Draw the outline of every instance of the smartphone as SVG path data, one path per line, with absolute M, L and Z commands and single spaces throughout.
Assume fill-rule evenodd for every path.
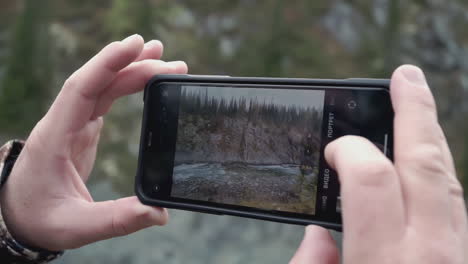
M 314 224 L 339 231 L 342 225 L 340 188 L 336 172 L 329 167 L 323 156 L 325 145 L 342 135 L 359 135 L 367 138 L 378 146 L 391 160 L 393 145 L 393 112 L 389 92 L 389 80 L 367 79 L 349 79 L 339 80 L 180 75 L 157 75 L 148 83 L 144 93 L 144 108 L 138 166 L 135 188 L 137 196 L 145 204 L 215 214 L 239 216 L 301 225 Z

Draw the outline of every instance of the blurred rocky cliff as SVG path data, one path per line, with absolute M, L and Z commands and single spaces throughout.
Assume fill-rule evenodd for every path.
M 187 61 L 191 73 L 254 76 L 268 76 L 328 78 L 367 77 L 389 78 L 393 69 L 404 62 L 421 66 L 425 70 L 438 103 L 440 119 L 454 153 L 460 175 L 468 174 L 468 127 L 464 121 L 468 112 L 468 38 L 464 31 L 468 23 L 468 4 L 463 1 L 422 0 L 414 1 L 375 0 L 371 1 L 270 1 L 233 1 L 205 3 L 201 5 L 196 1 L 177 1 L 149 0 L 139 1 L 117 0 L 95 1 L 59 0 L 33 1 L 12 1 L 0 0 L 0 106 L 9 110 L 0 117 L 1 123 L 20 123 L 3 130 L 1 138 L 17 135 L 26 136 L 33 124 L 45 111 L 67 76 L 75 70 L 107 43 L 133 33 L 140 33 L 148 39 L 157 38 L 166 44 L 164 60 L 181 59 Z M 140 125 L 141 94 L 118 101 L 107 119 L 99 158 L 97 174 L 112 178 L 116 185 L 129 192 L 128 183 L 134 173 Z
M 439 117 L 453 152 L 459 175 L 468 187 L 468 61 L 468 2 L 464 0 L 365 0 L 347 1 L 343 0 L 253 1 L 201 1 L 140 0 L 41 0 L 0 0 L 0 140 L 15 137 L 26 137 L 33 125 L 45 112 L 66 78 L 107 43 L 137 32 L 147 39 L 161 39 L 165 45 L 164 60 L 185 60 L 193 74 L 226 74 L 230 75 L 326 78 L 368 77 L 389 78 L 393 69 L 404 62 L 421 66 L 425 71 L 439 107 Z M 133 182 L 136 166 L 142 105 L 142 95 L 138 94 L 118 101 L 106 118 L 98 158 L 90 186 L 98 186 L 100 180 L 105 179 L 121 194 L 133 193 Z M 293 251 L 291 242 L 300 237 L 300 229 L 267 224 L 260 228 L 253 222 L 246 227 L 251 233 L 240 232 L 243 221 L 235 219 L 232 231 L 224 230 L 225 224 L 213 225 L 220 232 L 241 233 L 245 242 L 256 240 L 250 235 L 265 232 L 268 242 L 262 241 L 266 261 L 287 260 Z M 225 255 L 224 260 L 213 252 L 209 259 L 200 256 L 200 263 L 246 263 L 246 256 L 259 257 L 253 249 L 239 248 L 238 257 Z M 175 259 L 172 263 L 191 262 L 190 255 L 179 254 L 176 259 L 173 248 L 161 246 L 164 254 Z M 187 221 L 196 226 L 202 221 L 209 220 L 208 216 L 193 217 L 187 213 L 184 220 L 175 220 L 185 225 Z M 174 238 L 164 233 L 161 237 L 180 247 L 184 237 Z M 132 252 L 123 250 L 114 263 L 130 263 L 122 254 L 133 257 Z M 215 235 L 195 232 L 187 233 L 210 240 Z M 192 246 L 193 251 L 203 255 L 200 247 Z M 113 243 L 127 244 L 123 239 Z M 269 246 L 286 250 L 270 250 Z M 215 248 L 217 243 L 207 243 Z M 85 263 L 93 263 L 89 257 Z M 181 229 L 174 226 L 175 233 Z M 283 237 L 285 244 L 279 242 Z

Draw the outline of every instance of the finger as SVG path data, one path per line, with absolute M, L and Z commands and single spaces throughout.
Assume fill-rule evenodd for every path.
M 93 115 L 94 118 L 104 115 L 109 109 L 114 100 L 122 96 L 138 92 L 144 89 L 147 82 L 156 74 L 182 74 L 187 73 L 187 65 L 181 61 L 165 62 L 157 60 L 146 60 L 133 63 L 119 73 L 108 89 L 103 93 L 98 102 Z
M 327 264 L 339 264 L 339 252 L 336 246 L 335 242 L 328 231 L 321 227 L 311 225 L 306 227 L 306 231 L 303 240 L 298 249 L 293 257 L 290 262 L 290 264 L 304 264 L 308 263 Z
M 116 79 L 111 84 L 104 95 L 109 97 L 116 98 L 141 91 L 149 80 L 157 74 L 180 74 L 187 73 L 187 66 L 185 62 L 181 61 L 166 62 L 155 60 L 146 60 L 134 63 L 120 72 Z
M 159 60 L 161 57 L 163 53 L 163 44 L 158 40 L 152 40 L 146 43 L 145 43 L 144 47 L 141 53 L 137 58 L 135 61 L 140 61 L 150 59 Z
M 421 70 L 415 66 L 405 65 L 400 67 L 394 72 L 391 82 L 391 92 L 392 102 L 395 114 L 394 129 L 395 164 L 402 186 L 409 224 L 420 229 L 424 232 L 433 232 L 434 226 L 450 227 L 450 207 L 448 191 L 448 183 L 450 168 L 447 164 L 447 154 L 442 150 L 445 139 L 438 123 L 435 102 Z
M 449 194 L 451 198 L 451 215 L 452 225 L 456 233 L 462 234 L 468 232 L 468 227 L 466 206 L 463 192 L 463 188 L 457 176 L 452 155 L 447 142 L 445 138 L 442 147 L 443 157 L 445 158 L 444 162 L 445 162 L 448 169 L 448 175 L 449 177 L 448 182 Z
M 47 119 L 53 129 L 54 134 L 58 137 L 74 132 L 82 128 L 91 117 L 93 113 L 98 99 L 100 95 L 117 76 L 118 72 L 134 61 L 140 54 L 143 48 L 143 38 L 138 35 L 134 35 L 122 41 L 111 43 L 71 76 L 65 83 L 62 89 L 47 115 Z
M 87 203 L 80 212 L 73 216 L 73 229 L 76 233 L 74 238 L 75 242 L 79 246 L 102 240 L 108 239 L 114 237 L 127 235 L 148 227 L 156 225 L 165 225 L 168 220 L 168 214 L 166 209 L 144 205 L 134 196 L 112 201 L 108 201 L 92 203 Z
M 85 183 L 88 179 L 94 164 L 99 140 L 100 136 L 100 132 L 103 126 L 103 118 L 97 118 L 87 124 L 81 133 L 83 133 L 85 139 L 79 138 L 75 141 L 77 142 L 73 145 L 81 149 L 74 155 L 72 153 L 72 159 L 74 162 L 77 171 L 80 176 Z
M 328 144 L 325 150 L 325 157 L 329 165 L 336 170 L 340 180 L 343 211 L 343 222 L 346 238 L 350 240 L 356 239 L 365 244 L 369 241 L 397 241 L 401 236 L 404 230 L 405 222 L 403 199 L 398 176 L 392 163 L 377 147 L 365 138 L 354 136 L 344 136 Z

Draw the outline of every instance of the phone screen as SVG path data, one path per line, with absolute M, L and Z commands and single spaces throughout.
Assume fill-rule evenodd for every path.
M 264 209 L 309 214 L 314 214 L 317 194 L 322 120 L 325 92 L 321 90 L 296 90 L 216 87 L 182 86 L 179 104 L 178 126 L 171 195 L 175 197 L 226 204 L 246 206 Z
M 148 177 L 153 177 L 152 190 L 156 198 L 232 208 L 273 212 L 284 215 L 341 222 L 341 202 L 337 175 L 326 163 L 323 154 L 326 144 L 343 135 L 360 135 L 369 139 L 390 157 L 392 112 L 388 92 L 383 89 L 355 89 L 261 85 L 197 84 L 165 84 L 154 89 L 158 103 L 153 105 L 154 112 L 153 137 L 159 137 L 158 156 L 153 155 L 152 166 L 148 166 Z

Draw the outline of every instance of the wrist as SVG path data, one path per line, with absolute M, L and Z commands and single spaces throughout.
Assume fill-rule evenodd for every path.
M 0 187 L 0 224 L 3 229 L 3 233 L 8 233 L 9 237 L 22 245 L 26 247 L 35 248 L 39 248 L 39 247 L 27 239 L 27 236 L 24 236 L 21 231 L 21 216 L 16 216 L 14 208 L 15 206 L 12 200 L 15 200 L 10 198 L 8 193 L 9 191 L 9 182 L 5 182 L 3 186 Z
M 15 256 L 19 261 L 18 263 L 42 263 L 54 259 L 63 254 L 63 251 L 59 252 L 54 252 L 33 247 L 23 244 L 24 238 L 21 242 L 17 240 L 23 237 L 16 231 L 21 230 L 14 224 L 20 222 L 15 220 L 15 214 L 12 214 L 12 205 L 8 195 L 9 187 L 7 182 L 14 164 L 22 149 L 24 142 L 15 140 L 9 142 L 0 148 L 0 248 L 6 249 L 11 256 Z

